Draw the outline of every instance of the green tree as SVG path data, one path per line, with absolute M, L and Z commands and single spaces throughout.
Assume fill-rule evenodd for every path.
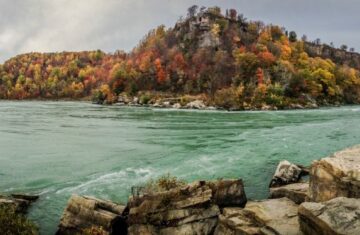
M 295 31 L 291 31 L 289 34 L 289 41 L 292 42 L 296 42 L 297 40 L 297 35 Z

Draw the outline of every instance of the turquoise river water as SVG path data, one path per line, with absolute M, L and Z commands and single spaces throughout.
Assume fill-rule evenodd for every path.
M 0 193 L 22 192 L 40 194 L 40 198 L 31 208 L 29 216 L 40 225 L 42 234 L 54 234 L 62 212 L 70 195 L 75 194 L 92 195 L 97 197 L 125 203 L 130 192 L 131 186 L 143 184 L 150 179 L 169 173 L 185 180 L 228 178 L 244 178 L 247 196 L 251 199 L 267 198 L 268 192 L 268 183 L 279 161 L 285 159 L 297 163 L 307 165 L 313 160 L 323 157 L 337 150 L 360 143 L 360 106 L 351 106 L 313 110 L 260 112 L 231 112 L 175 110 L 110 106 L 98 106 L 83 102 L 23 102 L 1 101 L 0 106 Z

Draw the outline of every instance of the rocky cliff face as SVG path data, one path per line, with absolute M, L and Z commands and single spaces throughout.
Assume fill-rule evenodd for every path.
M 304 44 L 305 48 L 305 51 L 312 57 L 319 57 L 323 58 L 330 59 L 334 62 L 340 64 L 345 64 L 355 68 L 360 69 L 360 54 L 354 52 L 350 52 L 332 47 L 325 44 L 321 44 L 319 45 L 312 43 L 308 42 Z

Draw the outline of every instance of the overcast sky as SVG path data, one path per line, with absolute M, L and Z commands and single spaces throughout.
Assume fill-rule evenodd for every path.
M 180 16 L 185 15 L 188 7 L 194 4 L 202 6 L 212 6 L 217 5 L 223 8 L 234 8 L 251 20 L 261 20 L 265 22 L 284 26 L 289 30 L 295 30 L 299 36 L 306 34 L 311 39 L 321 38 L 325 43 L 334 42 L 335 46 L 343 44 L 360 49 L 360 0 L 354 0 L 0 0 L 0 63 L 9 58 L 21 53 L 36 51 L 42 52 L 59 51 L 72 51 L 100 49 L 110 53 L 120 48 L 129 52 L 149 30 L 163 23 L 170 28 Z

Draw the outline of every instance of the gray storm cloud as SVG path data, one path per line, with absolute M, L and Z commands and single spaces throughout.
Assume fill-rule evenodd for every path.
M 161 24 L 171 27 L 179 17 L 186 14 L 186 9 L 193 4 L 208 6 L 218 5 L 223 8 L 234 8 L 250 19 L 263 21 L 284 26 L 290 30 L 295 30 L 299 35 L 306 34 L 309 39 L 321 38 L 325 42 L 333 42 L 338 46 L 343 44 L 360 49 L 360 33 L 358 29 L 360 22 L 360 15 L 358 11 L 360 7 L 360 1 L 354 0 L 310 0 L 178 0 L 0 0 L 0 62 L 18 54 L 35 51 L 44 52 L 91 50 L 98 49 L 110 52 L 120 49 L 130 51 L 149 30 Z

